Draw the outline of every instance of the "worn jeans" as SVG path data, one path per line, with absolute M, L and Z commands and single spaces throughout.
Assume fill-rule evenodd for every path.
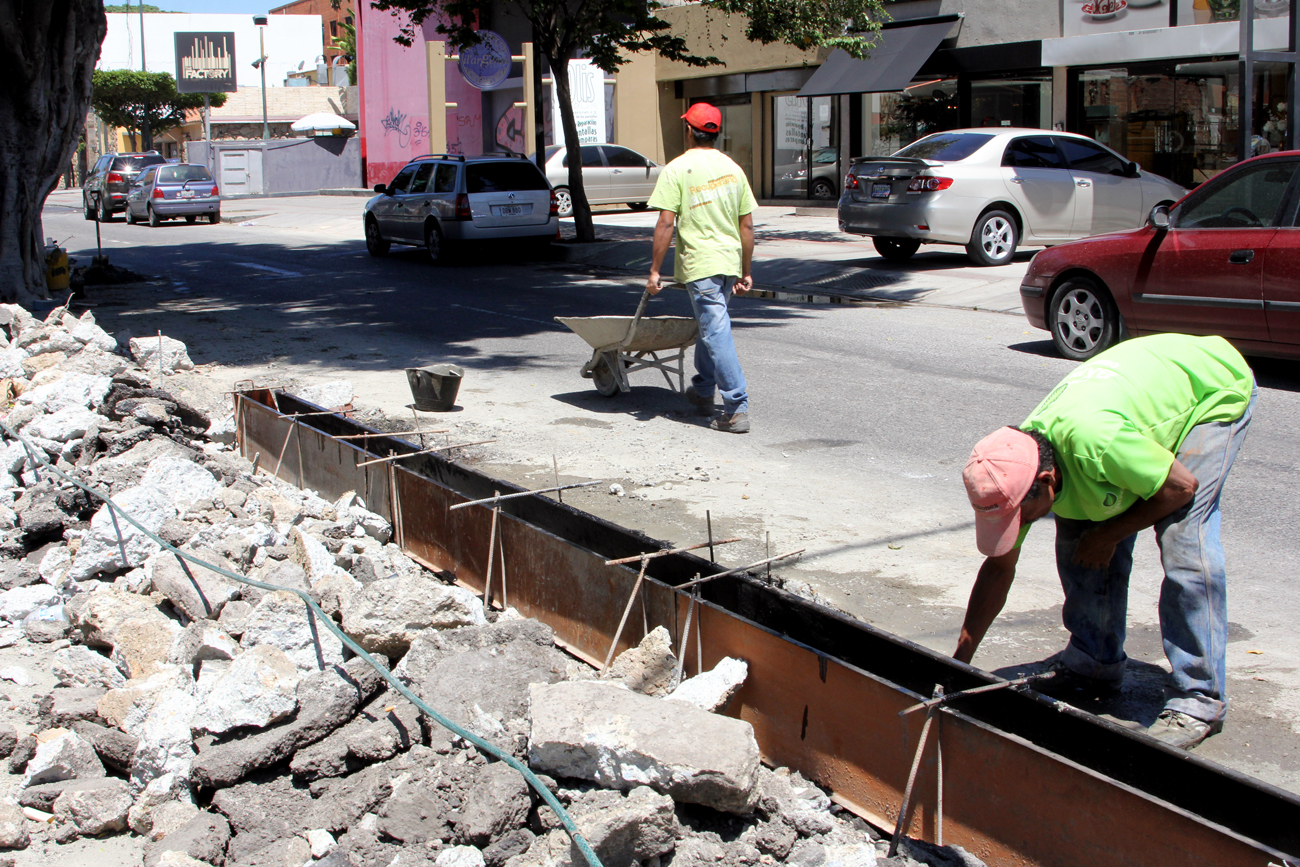
M 699 337 L 695 346 L 695 364 L 697 372 L 692 378 L 692 385 L 696 393 L 704 397 L 712 397 L 715 387 L 721 396 L 725 414 L 729 416 L 749 410 L 745 378 L 735 349 L 727 307 L 737 278 L 719 275 L 686 283 L 695 317 L 699 325 Z
M 1227 610 L 1224 555 L 1220 539 L 1222 487 L 1247 431 L 1258 392 L 1256 388 L 1242 417 L 1233 422 L 1199 424 L 1192 429 L 1178 449 L 1177 458 L 1198 480 L 1198 489 L 1192 501 L 1154 525 L 1165 575 L 1161 588 L 1158 610 L 1164 649 L 1172 668 L 1172 684 L 1166 688 L 1166 707 L 1208 722 L 1221 721 L 1227 712 L 1226 681 Z M 1128 585 L 1136 534 L 1120 542 L 1108 567 L 1101 569 L 1086 568 L 1071 562 L 1080 536 L 1094 524 L 1090 522 L 1057 517 L 1056 562 L 1066 597 L 1062 617 L 1071 639 L 1061 658 L 1066 667 L 1082 676 L 1119 683 L 1124 674 Z

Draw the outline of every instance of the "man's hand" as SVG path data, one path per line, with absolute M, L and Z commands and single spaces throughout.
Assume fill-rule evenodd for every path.
M 753 280 L 752 275 L 747 275 L 737 279 L 733 287 L 733 294 L 738 295 L 742 295 L 753 290 Z
M 1107 567 L 1113 557 L 1117 544 L 1103 526 L 1097 526 L 1084 531 L 1080 536 L 1072 559 L 1075 564 L 1092 569 L 1103 569 Z
M 657 295 L 661 290 L 661 279 L 658 271 L 652 271 L 647 281 L 646 290 L 650 295 Z

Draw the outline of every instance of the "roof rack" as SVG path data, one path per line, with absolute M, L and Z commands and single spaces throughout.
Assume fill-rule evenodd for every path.
M 441 153 L 429 153 L 410 158 L 410 162 L 421 159 L 433 157 L 452 158 L 463 162 L 465 158 L 464 154 Z

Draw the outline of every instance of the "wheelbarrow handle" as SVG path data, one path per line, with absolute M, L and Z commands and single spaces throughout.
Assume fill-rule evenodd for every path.
M 628 345 L 635 334 L 638 323 L 644 312 L 650 297 L 648 287 L 642 294 L 636 311 L 623 341 L 624 346 Z

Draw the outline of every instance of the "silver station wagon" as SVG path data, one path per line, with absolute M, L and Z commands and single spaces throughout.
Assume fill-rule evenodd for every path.
M 366 203 L 363 217 L 367 248 L 372 256 L 385 256 L 393 243 L 425 247 L 432 262 L 444 259 L 450 246 L 469 241 L 515 240 L 543 244 L 555 239 L 559 224 L 556 199 L 549 183 L 537 166 L 521 156 L 506 155 L 469 156 L 442 154 L 418 157 L 400 170 L 391 182 L 374 186 L 377 195 Z
M 220 222 L 220 202 L 218 186 L 205 166 L 196 164 L 165 164 L 145 167 L 131 187 L 126 200 L 126 219 L 131 225 L 146 220 L 155 228 L 164 220 L 182 216 L 189 223 L 194 223 L 202 215 L 212 224 Z

